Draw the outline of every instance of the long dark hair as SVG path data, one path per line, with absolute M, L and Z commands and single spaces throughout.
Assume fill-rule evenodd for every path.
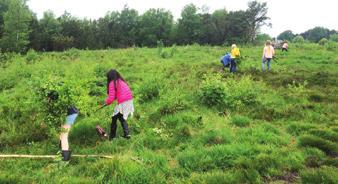
M 107 75 L 107 94 L 109 94 L 109 85 L 111 81 L 114 81 L 115 95 L 117 91 L 117 87 L 116 82 L 119 78 L 120 79 L 124 81 L 123 77 L 121 76 L 119 72 L 114 69 L 111 69 L 108 73 L 107 71 L 106 77 Z

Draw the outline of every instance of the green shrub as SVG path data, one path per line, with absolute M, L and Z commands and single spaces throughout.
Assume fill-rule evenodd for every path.
M 221 76 L 219 75 L 213 75 L 215 76 L 210 76 L 206 77 L 204 81 L 202 83 L 199 92 L 199 96 L 200 98 L 202 103 L 207 106 L 222 106 L 227 102 L 225 101 L 227 96 L 226 92 L 226 88 L 225 84 L 221 81 Z
M 79 145 L 85 145 L 92 144 L 99 140 L 98 138 L 99 138 L 95 129 L 96 125 L 99 124 L 98 120 L 89 118 L 83 119 L 82 120 L 78 118 L 74 126 L 72 127 L 69 138 L 71 142 L 72 142 Z
M 292 41 L 294 43 L 304 43 L 305 41 L 303 37 L 299 35 L 295 37 L 294 37 Z
M 79 50 L 75 48 L 70 48 L 72 49 L 69 49 L 63 52 L 63 55 L 73 60 L 79 57 L 80 55 L 80 50 Z
M 304 135 L 299 137 L 299 146 L 306 147 L 315 147 L 323 151 L 327 154 L 329 155 L 333 155 L 338 154 L 338 148 L 336 144 L 318 137 L 309 135 Z
M 300 175 L 302 183 L 313 184 L 325 183 L 326 184 L 334 184 L 338 183 L 338 177 L 337 175 L 338 169 L 333 167 L 327 167 L 325 166 L 318 169 L 308 169 L 301 171 Z
M 161 98 L 161 102 L 159 107 L 157 110 L 161 115 L 165 115 L 174 114 L 180 111 L 182 111 L 188 108 L 189 106 L 188 102 L 186 101 L 184 96 L 181 95 L 183 94 L 177 94 L 177 92 L 173 91 L 170 92 L 172 93 L 166 95 Z
M 317 43 L 320 45 L 326 45 L 328 43 L 328 39 L 324 38 L 323 38 Z
M 330 40 L 336 42 L 338 42 L 338 34 L 337 33 L 335 34 L 330 35 Z
M 38 54 L 35 50 L 31 49 L 27 52 L 26 57 L 27 64 L 28 63 L 33 63 L 41 58 L 39 56 Z
M 160 81 L 156 79 L 152 79 L 152 80 L 147 81 L 140 85 L 142 86 L 138 89 L 139 101 L 142 103 L 152 100 L 160 96 L 160 90 L 161 86 L 159 82 Z
M 251 122 L 250 118 L 249 118 L 245 116 L 239 115 L 234 115 L 236 116 L 232 116 L 231 119 L 231 123 L 236 126 L 243 127 L 250 125 L 250 120 Z
M 338 47 L 338 46 L 337 42 L 330 41 L 329 40 L 325 46 L 328 51 L 337 51 Z
M 215 75 L 211 76 L 207 76 L 205 80 L 201 84 L 199 92 L 199 97 L 202 103 L 208 106 L 221 106 L 231 108 L 239 108 L 245 105 L 252 105 L 256 103 L 258 95 L 261 89 L 262 84 L 254 82 L 249 76 L 245 76 L 239 79 L 233 78 L 235 77 L 230 77 L 223 81 L 220 75 Z

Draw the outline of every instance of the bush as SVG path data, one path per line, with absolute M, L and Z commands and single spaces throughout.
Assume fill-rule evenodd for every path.
M 27 52 L 26 57 L 27 64 L 28 63 L 33 63 L 41 58 L 39 56 L 38 54 L 35 50 L 31 49 Z
M 230 77 L 225 80 L 227 81 L 222 81 L 220 75 L 215 75 L 209 76 L 202 82 L 199 92 L 199 97 L 202 103 L 208 106 L 218 106 L 230 108 L 240 108 L 246 105 L 253 105 L 258 101 L 257 98 L 263 84 L 259 83 L 255 83 L 250 76 L 245 76 L 239 79 L 234 78 Z
M 338 45 L 337 47 L 337 42 L 330 41 L 325 45 L 327 50 L 330 51 L 337 51 Z
M 147 81 L 141 84 L 141 86 L 138 90 L 139 99 L 140 103 L 143 103 L 152 100 L 156 98 L 160 95 L 160 90 L 161 86 L 159 82 L 160 81 L 156 79 L 152 79 L 152 80 Z
M 161 102 L 159 107 L 157 110 L 161 115 L 165 115 L 174 114 L 180 111 L 182 111 L 188 108 L 189 104 L 188 103 L 185 99 L 185 97 L 177 91 L 173 91 L 169 92 L 165 97 L 164 95 L 161 99 Z
M 325 152 L 326 154 L 330 155 L 334 155 L 338 154 L 338 147 L 336 144 L 318 137 L 309 135 L 304 135 L 300 137 L 299 138 L 299 146 L 306 147 L 315 147 Z
M 317 43 L 320 45 L 326 45 L 328 43 L 328 39 L 324 38 L 323 38 Z
M 338 42 L 338 34 L 332 34 L 331 36 L 330 34 L 330 39 L 331 41 Z
M 222 106 L 227 102 L 225 101 L 227 96 L 226 92 L 226 88 L 225 84 L 221 81 L 221 76 L 219 75 L 215 75 L 213 76 L 208 76 L 202 83 L 199 92 L 199 96 L 201 100 L 201 102 L 207 106 Z
M 327 167 L 325 166 L 318 169 L 308 169 L 301 171 L 300 175 L 302 183 L 313 184 L 325 183 L 326 184 L 334 184 L 338 183 L 338 176 L 337 178 L 338 169 L 333 167 Z
M 299 35 L 295 37 L 294 37 L 292 41 L 294 43 L 304 43 L 305 41 L 303 37 Z
M 88 118 L 81 120 L 78 119 L 76 120 L 80 122 L 76 122 L 74 126 L 72 127 L 69 138 L 71 142 L 73 142 L 79 145 L 84 145 L 93 144 L 97 141 L 99 140 L 99 136 L 98 136 L 96 131 L 95 130 L 96 125 L 99 124 L 98 120 L 89 118 Z M 109 133 L 107 132 L 106 132 L 107 134 Z
M 249 125 L 251 120 L 248 117 L 239 115 L 234 115 L 236 116 L 231 117 L 231 123 L 235 125 L 235 126 L 244 127 Z

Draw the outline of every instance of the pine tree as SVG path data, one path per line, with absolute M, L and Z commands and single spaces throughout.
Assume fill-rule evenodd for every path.
M 27 49 L 26 47 L 29 43 L 29 24 L 32 18 L 32 14 L 26 4 L 26 0 L 14 0 L 10 1 L 8 6 L 8 10 L 4 15 L 4 29 L 3 36 L 0 41 L 1 45 L 1 49 L 4 51 L 22 52 Z

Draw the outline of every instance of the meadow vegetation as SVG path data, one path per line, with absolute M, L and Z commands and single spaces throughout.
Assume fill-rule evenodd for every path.
M 59 159 L 0 159 L 0 183 L 254 183 L 338 183 L 337 167 L 338 143 L 337 98 L 338 88 L 338 51 L 336 43 L 321 41 L 321 45 L 304 43 L 300 37 L 297 44 L 290 44 L 290 51 L 286 53 L 277 50 L 278 60 L 273 61 L 271 72 L 261 72 L 261 60 L 262 46 L 239 46 L 242 53 L 241 63 L 235 75 L 223 70 L 218 59 L 230 48 L 215 46 L 202 46 L 198 45 L 151 48 L 138 48 L 99 50 L 93 51 L 72 49 L 62 52 L 36 52 L 31 50 L 25 55 L 2 53 L 0 59 L 0 154 L 58 154 L 58 136 L 60 124 L 64 121 L 65 106 L 72 102 L 80 109 L 81 115 L 71 131 L 70 140 L 71 149 L 74 154 L 92 154 L 113 155 L 115 159 L 73 158 L 68 164 Z M 115 67 L 124 77 L 133 91 L 136 111 L 133 118 L 128 119 L 132 137 L 129 141 L 120 137 L 112 141 L 101 141 L 94 130 L 97 124 L 108 130 L 112 114 L 113 106 L 94 112 L 106 97 L 106 72 Z M 52 104 L 45 99 L 50 90 L 56 90 L 61 97 L 58 103 Z M 121 126 L 118 133 L 122 135 Z

